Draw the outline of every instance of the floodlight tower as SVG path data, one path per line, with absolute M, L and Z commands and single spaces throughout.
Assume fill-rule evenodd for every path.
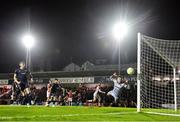
M 22 39 L 23 43 L 26 48 L 27 52 L 26 53 L 26 67 L 30 72 L 31 58 L 31 48 L 33 47 L 35 40 L 33 36 L 29 34 L 25 34 L 27 35 L 24 35 Z
M 118 53 L 119 51 L 118 58 L 118 71 L 120 75 L 120 43 L 124 38 L 127 34 L 128 30 L 128 26 L 127 23 L 126 23 L 122 21 L 121 21 L 117 23 L 113 26 L 113 28 L 112 32 L 113 36 L 117 42 L 119 46 L 118 49 L 119 50 Z

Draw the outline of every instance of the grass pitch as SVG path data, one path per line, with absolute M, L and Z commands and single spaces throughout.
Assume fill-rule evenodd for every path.
M 0 121 L 50 121 L 100 121 L 116 121 L 120 122 L 129 121 L 152 121 L 156 122 L 157 121 L 168 122 L 173 121 L 173 122 L 177 121 L 180 122 L 180 117 L 170 116 L 160 115 L 156 115 L 144 113 L 138 113 L 136 112 L 136 108 L 130 108 L 110 107 L 83 107 L 85 106 L 80 107 L 74 106 L 75 107 L 62 106 L 54 107 L 34 106 L 29 107 L 25 106 L 0 106 Z

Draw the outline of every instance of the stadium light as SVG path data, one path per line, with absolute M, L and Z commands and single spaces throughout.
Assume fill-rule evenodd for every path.
M 22 40 L 24 45 L 25 45 L 25 47 L 29 49 L 32 48 L 33 44 L 34 46 L 34 41 L 35 41 L 33 37 L 34 36 L 32 36 L 28 34 L 29 35 L 25 35 Z
M 26 58 L 26 67 L 30 72 L 31 58 L 31 48 L 33 47 L 35 40 L 33 36 L 29 34 L 25 34 L 27 35 L 23 36 L 22 40 L 24 45 L 25 45 L 26 49 L 27 49 Z
M 118 22 L 120 23 L 116 23 L 113 27 L 112 33 L 114 37 L 117 41 L 121 41 L 127 34 L 128 30 L 128 24 L 124 22 Z
M 129 26 L 128 28 L 128 24 L 122 21 L 121 21 L 117 23 L 113 26 L 112 30 L 112 34 L 114 38 L 115 38 L 118 43 L 119 47 L 119 51 L 118 51 L 119 53 L 118 58 L 119 56 L 118 60 L 118 65 L 119 63 L 118 68 L 119 76 L 120 74 L 120 41 L 122 41 L 127 34 Z

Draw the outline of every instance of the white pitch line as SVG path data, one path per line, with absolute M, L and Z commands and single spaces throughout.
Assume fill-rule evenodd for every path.
M 172 114 L 164 113 L 152 112 L 143 112 L 146 113 L 153 114 L 166 116 L 171 116 L 180 117 L 180 114 Z
M 119 112 L 117 113 L 109 113 L 95 114 L 69 114 L 55 115 L 40 115 L 26 116 L 18 116 L 14 117 L 4 116 L 0 116 L 0 120 L 8 120 L 16 118 L 17 119 L 29 118 L 44 117 L 61 117 L 76 116 L 94 116 L 103 115 L 101 116 L 106 115 L 122 115 L 136 113 L 138 112 Z
M 120 112 L 116 113 L 109 113 L 95 114 L 73 114 L 61 115 L 64 116 L 88 116 L 101 115 L 122 115 L 127 114 L 138 113 L 136 112 Z

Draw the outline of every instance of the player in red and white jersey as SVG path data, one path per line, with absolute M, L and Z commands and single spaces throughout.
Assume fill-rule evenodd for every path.
M 47 90 L 46 95 L 47 99 L 46 102 L 46 106 L 48 106 L 48 103 L 50 99 L 50 95 L 52 86 L 52 81 L 50 79 L 49 82 L 47 85 Z
M 93 95 L 93 102 L 99 101 L 98 102 L 98 106 L 101 106 L 101 98 L 100 93 L 104 93 L 105 95 L 105 92 L 101 91 L 101 84 L 98 84 L 96 87 L 96 89 Z
M 69 92 L 67 92 L 68 97 L 67 102 L 68 100 L 68 105 L 71 106 L 72 106 L 73 96 L 76 92 L 72 92 L 72 90 L 69 90 Z

